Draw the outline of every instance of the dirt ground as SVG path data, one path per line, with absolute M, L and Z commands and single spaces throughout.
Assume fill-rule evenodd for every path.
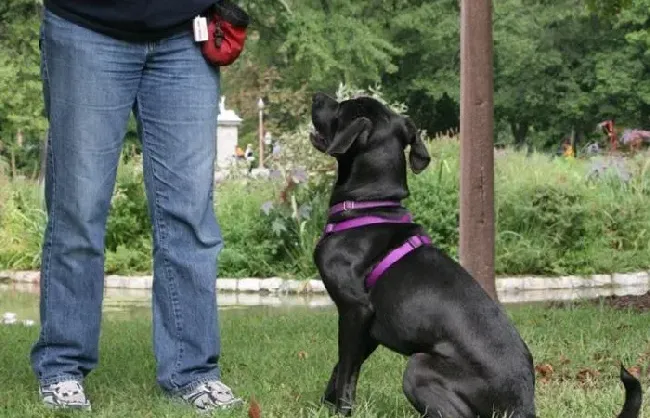
M 546 306 L 550 308 L 567 308 L 572 306 L 588 304 L 611 307 L 610 308 L 624 310 L 631 309 L 640 312 L 646 312 L 650 311 L 650 291 L 641 295 L 610 296 L 577 302 L 573 301 L 555 301 L 547 303 Z
M 596 304 L 601 302 L 605 305 L 617 309 L 632 309 L 643 312 L 650 311 L 650 291 L 644 294 L 640 295 L 610 296 L 604 297 L 599 301 L 595 301 Z

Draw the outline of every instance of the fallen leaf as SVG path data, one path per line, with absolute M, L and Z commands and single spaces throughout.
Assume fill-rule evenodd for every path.
M 577 373 L 576 377 L 580 382 L 584 383 L 588 380 L 591 380 L 598 377 L 601 373 L 596 370 L 588 368 L 587 368 L 581 370 Z
M 552 375 L 554 370 L 553 369 L 552 365 L 548 364 L 543 364 L 535 366 L 535 370 L 544 378 L 548 378 Z
M 642 353 L 638 353 L 638 362 L 642 362 L 643 363 L 650 359 L 650 350 L 647 350 Z
M 308 355 L 305 351 L 302 351 L 298 352 L 298 358 L 302 360 L 303 360 L 307 359 Z
M 255 399 L 251 397 L 250 404 L 248 411 L 248 417 L 251 418 L 261 418 L 261 409 L 259 405 Z
M 640 379 L 641 375 L 641 367 L 637 366 L 635 366 L 627 368 L 628 372 L 638 379 Z

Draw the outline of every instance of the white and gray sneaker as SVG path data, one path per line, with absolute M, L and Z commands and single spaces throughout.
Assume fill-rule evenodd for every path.
M 85 394 L 84 389 L 80 382 L 73 380 L 69 380 L 39 387 L 39 392 L 42 402 L 47 406 L 53 408 L 77 409 L 91 411 L 91 405 Z
M 191 391 L 181 396 L 183 400 L 189 403 L 201 412 L 208 412 L 217 409 L 226 409 L 239 406 L 244 403 L 242 399 L 235 397 L 231 389 L 220 381 L 215 380 L 203 383 L 199 385 Z

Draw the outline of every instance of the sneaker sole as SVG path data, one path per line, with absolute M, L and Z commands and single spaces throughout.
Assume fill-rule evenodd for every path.
M 91 411 L 91 405 L 75 404 L 54 404 L 47 402 L 42 402 L 42 403 L 46 408 L 56 410 L 72 410 Z
M 174 403 L 191 407 L 195 411 L 200 414 L 209 414 L 215 411 L 221 411 L 239 408 L 244 407 L 246 403 L 243 399 L 239 398 L 227 404 L 216 405 L 216 404 L 208 408 L 203 409 L 198 407 L 192 403 L 180 397 L 176 396 L 171 396 L 171 399 Z

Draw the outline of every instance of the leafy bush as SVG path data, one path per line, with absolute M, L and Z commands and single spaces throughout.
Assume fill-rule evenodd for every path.
M 110 214 L 107 223 L 105 243 L 107 251 L 116 251 L 119 246 L 137 249 L 143 238 L 151 238 L 151 226 L 146 196 L 142 166 L 142 158 L 138 156 L 130 156 L 130 163 L 121 163 L 118 169 L 117 182 L 111 202 Z
M 459 197 L 458 193 L 459 177 L 458 146 L 454 139 L 441 139 L 436 141 L 434 146 L 429 146 L 432 161 L 428 169 L 418 175 L 409 174 L 409 182 L 410 196 L 405 203 L 414 216 L 414 220 L 423 225 L 436 245 L 453 256 L 457 256 L 457 244 L 459 237 Z
M 287 181 L 279 198 L 274 201 L 267 201 L 262 206 L 262 210 L 270 223 L 276 240 L 282 243 L 282 255 L 290 264 L 292 274 L 301 277 L 311 277 L 317 274 L 312 255 L 325 224 L 327 215 L 326 209 L 329 201 L 330 186 L 333 180 L 331 173 L 308 177 L 300 171 L 293 171 L 287 177 Z
M 219 267 L 221 275 L 230 276 L 270 276 L 278 274 L 278 270 L 286 269 L 286 262 L 282 256 L 283 252 L 282 243 L 274 236 L 271 222 L 263 216 L 261 208 L 263 203 L 273 198 L 277 193 L 280 187 L 276 182 L 269 182 L 261 180 L 246 180 L 222 183 L 218 187 L 216 193 L 217 216 L 220 224 L 224 241 L 224 247 L 221 254 Z
M 23 180 L 14 180 L 11 184 L 5 175 L 0 171 L 0 268 L 11 268 L 34 269 L 40 265 L 40 249 L 42 236 L 45 230 L 46 219 L 45 212 L 41 209 L 40 188 Z
M 631 271 L 648 268 L 650 263 L 650 173 L 647 156 L 624 159 L 565 160 L 534 153 L 530 155 L 508 150 L 497 154 L 495 175 L 496 221 L 496 268 L 499 275 L 550 274 L 584 274 Z M 331 172 L 308 176 L 304 170 L 280 168 L 272 179 L 234 179 L 222 182 L 216 187 L 216 210 L 224 239 L 219 265 L 221 276 L 286 276 L 309 278 L 317 274 L 312 259 L 312 252 L 325 224 L 330 188 L 334 179 Z M 433 158 L 430 168 L 419 175 L 409 174 L 410 196 L 405 202 L 418 221 L 424 225 L 437 245 L 455 257 L 457 253 L 458 231 L 459 144 L 456 138 L 436 138 L 428 144 Z M 106 270 L 114 274 L 151 271 L 151 233 L 139 159 L 121 164 L 106 235 Z M 40 260 L 40 244 L 45 224 L 39 185 L 25 181 L 9 182 L 0 175 L 0 268 L 24 269 L 38 267 Z

